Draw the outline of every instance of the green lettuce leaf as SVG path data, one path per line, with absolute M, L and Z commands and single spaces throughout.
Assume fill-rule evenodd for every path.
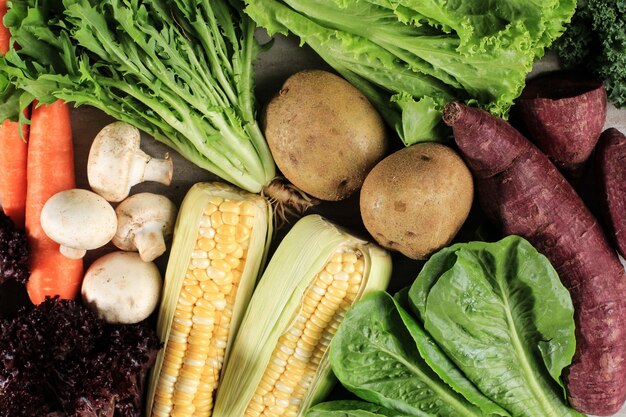
M 452 390 L 428 365 L 421 357 L 416 345 L 399 312 L 401 308 L 396 304 L 391 296 L 384 292 L 377 292 L 366 297 L 353 305 L 346 315 L 331 343 L 329 350 L 332 369 L 340 382 L 349 390 L 362 399 L 389 409 L 420 417 L 433 416 L 441 417 L 476 416 L 488 416 L 460 394 Z
M 394 298 L 401 319 L 414 340 L 420 354 L 423 359 L 438 376 L 457 392 L 463 395 L 468 401 L 477 406 L 487 415 L 491 415 L 510 416 L 510 414 L 495 403 L 483 395 L 476 387 L 445 354 L 432 338 L 424 329 L 419 322 L 414 319 L 409 313 L 410 309 L 410 302 L 408 298 L 408 288 L 397 293 Z
M 485 50 L 491 44 L 506 42 L 507 32 L 512 26 L 521 25 L 533 40 L 525 48 L 532 48 L 539 58 L 543 53 L 543 49 L 551 44 L 564 30 L 563 22 L 570 21 L 576 4 L 576 0 L 471 0 L 368 0 L 369 2 L 389 8 L 402 16 L 410 16 L 412 21 L 420 22 L 441 28 L 446 33 L 455 32 L 461 41 L 461 50 L 470 53 Z
M 458 100 L 482 107 L 499 116 L 506 117 L 513 102 L 521 92 L 535 59 L 542 56 L 545 48 L 561 33 L 574 12 L 575 0 L 463 0 L 246 0 L 246 13 L 270 33 L 293 33 L 310 46 L 333 68 L 362 91 L 379 110 L 389 125 L 393 127 L 407 146 L 420 141 L 444 140 L 449 132 L 440 125 L 442 107 L 447 101 Z
M 455 96 L 459 99 L 475 99 L 497 114 L 506 114 L 508 107 L 521 92 L 525 77 L 531 70 L 535 55 L 531 48 L 536 46 L 530 31 L 526 27 L 521 13 L 510 17 L 512 24 L 503 27 L 497 39 L 492 39 L 489 45 L 476 45 L 472 53 L 462 53 L 462 40 L 454 34 L 442 33 L 430 26 L 400 25 L 392 11 L 366 1 L 338 3 L 326 0 L 283 0 L 286 5 L 324 27 L 330 27 L 342 32 L 353 34 L 369 41 L 398 58 L 412 71 L 432 76 L 455 89 Z M 490 25 L 494 19 L 500 23 L 507 21 L 504 17 L 499 17 L 487 7 L 481 6 L 479 15 L 472 18 L 488 19 Z M 486 34 L 480 33 L 474 37 L 484 44 L 488 39 Z M 451 12 L 455 5 L 448 4 L 443 11 Z M 306 43 L 308 38 L 300 36 Z
M 564 368 L 571 363 L 575 348 L 573 309 L 571 299 L 548 260 L 523 239 L 516 236 L 510 236 L 496 243 L 475 242 L 455 245 L 439 252 L 428 261 L 409 291 L 410 302 L 424 324 L 425 328 L 447 355 L 479 390 L 515 416 L 580 416 L 565 404 L 561 376 Z
M 374 404 L 361 401 L 344 400 L 340 401 L 333 401 L 319 404 L 307 410 L 306 417 L 413 417 L 412 415 L 385 408 Z

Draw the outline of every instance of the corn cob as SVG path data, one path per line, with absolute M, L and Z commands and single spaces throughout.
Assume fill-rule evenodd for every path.
M 359 239 L 338 228 L 317 215 L 311 215 L 300 220 L 282 241 L 261 279 L 248 308 L 237 336 L 218 391 L 213 417 L 302 416 L 309 406 L 322 399 L 333 385 L 326 349 L 350 305 L 369 291 L 386 289 L 391 272 L 391 261 L 387 252 L 377 246 Z
M 271 233 L 271 209 L 264 198 L 222 184 L 199 183 L 193 186 L 183 201 L 175 228 L 173 244 L 165 278 L 164 291 L 157 324 L 158 335 L 166 344 L 159 354 L 151 376 L 148 394 L 148 416 L 160 417 L 170 416 L 175 417 L 210 416 L 212 409 L 214 392 L 217 386 L 221 369 L 242 316 L 246 308 L 266 253 Z

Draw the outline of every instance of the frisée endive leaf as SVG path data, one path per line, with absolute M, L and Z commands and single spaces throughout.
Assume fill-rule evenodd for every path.
M 254 37 L 255 23 L 242 12 L 243 5 L 237 0 L 166 1 L 98 0 L 62 0 L 13 2 L 3 22 L 10 30 L 12 47 L 0 61 L 1 95 L 5 100 L 17 92 L 4 86 L 8 80 L 28 100 L 20 99 L 21 108 L 27 106 L 34 99 L 47 104 L 59 99 L 79 105 L 95 106 L 118 120 L 132 124 L 175 150 L 195 164 L 248 191 L 257 193 L 274 178 L 275 166 L 267 145 L 256 120 L 253 90 L 253 61 L 260 49 Z M 8 118 L 17 119 L 21 113 L 17 106 L 0 107 L 0 121 Z

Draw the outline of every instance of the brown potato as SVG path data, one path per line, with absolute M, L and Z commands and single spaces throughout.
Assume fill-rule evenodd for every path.
M 277 166 L 291 183 L 316 198 L 333 201 L 344 199 L 360 188 L 368 172 L 385 154 L 387 146 L 387 135 L 383 120 L 364 95 L 345 80 L 329 72 L 318 70 L 306 70 L 293 75 L 286 80 L 280 91 L 266 107 L 264 117 L 264 133 Z
M 412 259 L 424 259 L 434 252 L 450 243 L 468 216 L 473 201 L 473 183 L 470 171 L 460 157 L 450 147 L 432 143 L 421 143 L 398 151 L 384 159 L 371 170 L 362 187 L 360 199 L 360 208 L 364 225 L 378 243 L 387 248 L 398 251 Z

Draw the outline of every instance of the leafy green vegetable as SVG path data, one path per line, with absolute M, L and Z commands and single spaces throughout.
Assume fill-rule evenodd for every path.
M 410 302 L 408 298 L 408 289 L 404 289 L 395 295 L 395 300 L 397 304 L 400 317 L 411 335 L 422 358 L 438 376 L 457 392 L 462 394 L 468 401 L 477 406 L 487 415 L 492 415 L 509 416 L 508 412 L 482 394 L 476 387 L 458 368 L 446 355 L 431 337 L 413 317 L 409 314 L 410 308 Z
M 18 88 L 22 109 L 35 98 L 41 102 L 50 103 L 58 99 L 99 108 L 115 118 L 132 124 L 169 146 L 197 165 L 246 190 L 258 193 L 274 176 L 275 165 L 255 118 L 252 63 L 260 48 L 254 38 L 255 23 L 242 12 L 242 4 L 237 0 L 151 1 L 115 0 L 104 2 L 96 0 L 13 1 L 3 23 L 10 28 L 12 39 L 21 48 L 12 48 L 0 62 L 0 87 L 4 99 L 16 100 L 11 84 Z M 0 107 L 0 117 L 17 119 L 19 113 L 16 106 Z
M 359 401 L 344 400 L 346 401 L 335 401 L 318 404 L 307 411 L 306 417 L 412 417 L 412 415 L 392 410 L 370 403 Z
M 397 305 L 391 296 L 383 292 L 376 292 L 355 303 L 346 315 L 330 345 L 330 359 L 332 368 L 339 381 L 348 389 L 361 398 L 383 407 L 416 416 L 484 416 L 480 409 L 469 402 L 461 395 L 454 391 L 443 381 L 437 375 L 420 356 L 415 343 L 400 314 L 402 308 Z
M 313 48 L 318 54 L 369 98 L 407 145 L 426 140 L 440 139 L 444 134 L 440 122 L 441 110 L 444 104 L 454 98 L 482 106 L 500 116 L 506 116 L 513 101 L 521 93 L 527 73 L 531 70 L 534 59 L 543 55 L 544 48 L 558 37 L 574 12 L 575 0 L 550 0 L 529 2 L 518 0 L 474 0 L 470 1 L 410 0 L 247 0 L 246 12 L 259 24 L 272 33 L 294 33 Z
M 428 261 L 409 291 L 410 300 L 422 320 L 426 329 L 448 356 L 477 387 L 482 392 L 515 416 L 579 416 L 580 414 L 568 408 L 563 399 L 561 375 L 564 368 L 570 364 L 575 348 L 573 309 L 570 297 L 548 260 L 523 239 L 516 236 L 510 236 L 496 243 L 475 242 L 455 245 L 439 252 Z
M 585 68 L 605 82 L 609 100 L 619 107 L 626 105 L 626 0 L 588 0 L 579 2 L 576 12 L 564 35 L 554 45 L 557 54 L 566 68 Z

